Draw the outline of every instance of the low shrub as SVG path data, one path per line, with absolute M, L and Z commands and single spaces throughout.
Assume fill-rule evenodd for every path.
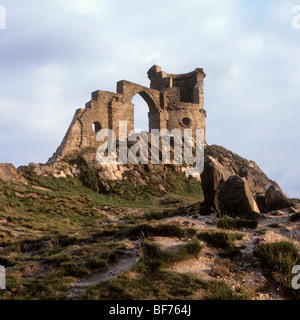
M 258 221 L 256 220 L 248 220 L 240 218 L 236 218 L 224 217 L 219 219 L 217 227 L 222 229 L 237 230 L 243 228 L 247 228 L 254 229 L 257 227 L 258 223 Z
M 268 225 L 269 227 L 274 228 L 279 228 L 282 226 L 278 223 L 272 223 Z
M 182 237 L 195 235 L 197 231 L 193 228 L 189 228 L 185 229 L 178 225 L 173 223 L 163 223 L 165 224 L 160 224 L 155 226 L 148 224 L 142 224 L 135 226 L 131 227 L 125 231 L 127 237 L 134 237 L 142 235 L 147 236 L 154 236 L 175 237 L 182 238 Z
M 300 212 L 297 212 L 293 214 L 289 219 L 291 222 L 295 222 L 300 220 Z
M 297 249 L 293 243 L 288 241 L 281 241 L 273 243 L 267 243 L 261 244 L 255 248 L 254 256 L 261 260 L 264 265 L 272 271 L 276 272 L 280 276 L 275 278 L 279 281 L 285 291 L 294 297 L 300 300 L 300 294 L 296 291 L 291 288 L 292 273 L 292 269 L 295 265 L 299 264 L 299 254 Z
M 240 240 L 243 238 L 243 234 L 237 233 L 229 233 L 222 231 L 204 231 L 202 232 L 201 232 L 197 235 L 198 239 L 206 241 L 216 247 L 226 249 L 233 248 L 235 247 L 234 242 L 236 240 Z
M 88 269 L 85 265 L 81 264 L 77 264 L 73 262 L 68 262 L 61 265 L 63 269 L 64 275 L 67 276 L 81 277 L 85 276 L 89 274 L 89 270 Z
M 91 270 L 96 270 L 105 268 L 107 265 L 107 261 L 104 259 L 96 257 L 93 257 L 89 259 L 85 264 L 86 267 Z
M 175 250 L 168 250 L 162 251 L 158 244 L 151 240 L 146 239 L 142 245 L 143 259 L 145 264 L 149 267 L 156 269 L 160 267 L 165 267 L 177 262 L 187 260 L 193 257 L 198 258 L 199 254 L 203 248 L 203 246 L 198 239 L 193 239 L 186 244 L 180 246 Z
M 89 167 L 83 167 L 81 170 L 80 175 L 80 179 L 83 185 L 97 192 L 99 191 L 99 181 L 96 170 L 93 169 Z

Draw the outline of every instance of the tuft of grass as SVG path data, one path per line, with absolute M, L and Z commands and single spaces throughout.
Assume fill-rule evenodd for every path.
M 152 211 L 145 214 L 145 219 L 149 221 L 152 220 L 161 220 L 166 218 L 173 217 L 173 211 L 172 213 L 168 211 Z
M 220 281 L 211 282 L 209 288 L 210 291 L 213 295 L 212 300 L 251 300 L 253 296 L 249 293 L 243 292 L 240 294 L 233 292 L 227 283 L 224 280 Z
M 278 228 L 283 227 L 278 223 L 272 223 L 268 225 L 269 227 L 274 228 Z
M 164 253 L 165 259 L 169 264 L 172 264 L 176 262 L 187 260 L 191 258 L 198 258 L 200 253 L 203 248 L 203 245 L 196 239 L 192 239 L 191 241 L 186 244 L 179 246 L 178 250 L 174 252 L 170 251 L 168 251 Z
M 260 229 L 258 229 L 257 232 L 259 235 L 265 235 L 266 234 L 268 230 L 264 228 Z
M 157 269 L 161 267 L 166 267 L 177 262 L 187 260 L 194 257 L 198 258 L 200 253 L 203 248 L 203 244 L 198 240 L 194 238 L 186 244 L 180 246 L 176 251 L 168 250 L 162 251 L 158 244 L 153 241 L 148 239 L 144 240 L 142 247 L 143 259 L 142 259 L 145 266 L 149 268 L 149 267 L 153 269 Z
M 183 216 L 187 215 L 183 208 L 178 208 L 178 209 L 159 211 L 152 211 L 145 214 L 145 219 L 149 221 L 152 220 L 160 220 L 177 216 Z
M 69 262 L 72 261 L 72 256 L 70 254 L 66 253 L 56 253 L 58 254 L 51 255 L 47 257 L 45 257 L 45 261 L 47 262 L 56 263 L 59 265 L 60 265 L 65 262 Z
M 149 239 L 145 239 L 142 244 L 142 254 L 143 258 L 154 258 L 160 256 L 162 251 L 161 250 L 159 245 L 155 242 Z
M 275 278 L 279 281 L 285 291 L 296 299 L 300 299 L 300 294 L 296 291 L 291 288 L 292 273 L 291 272 L 293 267 L 298 264 L 299 260 L 299 253 L 297 249 L 293 243 L 288 241 L 281 241 L 273 243 L 267 243 L 261 244 L 255 248 L 254 256 L 261 260 L 264 265 L 272 271 L 276 272 L 280 276 Z
M 170 205 L 168 209 L 164 210 L 158 209 L 160 210 L 152 210 L 144 215 L 145 219 L 149 221 L 150 220 L 159 220 L 167 218 L 169 218 L 177 216 L 198 216 L 201 210 L 202 204 L 198 202 L 196 203 L 192 203 L 192 205 L 188 199 L 189 198 L 182 198 L 181 201 L 177 199 L 177 201 L 171 201 L 174 199 L 163 199 L 164 201 L 163 203 L 168 200 L 170 201 L 172 206 L 175 204 L 181 203 L 181 205 L 174 208 L 170 207 Z
M 106 260 L 102 258 L 96 257 L 92 257 L 85 263 L 85 267 L 86 267 L 90 270 L 97 270 L 105 268 L 108 265 L 107 260 Z
M 164 224 L 155 225 L 155 226 L 148 224 L 141 224 L 131 227 L 126 230 L 125 231 L 125 235 L 128 237 L 135 237 L 140 236 L 142 235 L 151 237 L 152 236 L 175 237 L 182 238 L 186 236 L 190 236 L 195 235 L 197 231 L 193 228 L 187 228 L 185 229 L 178 225 L 179 224 L 169 223 L 162 223 Z
M 190 242 L 182 247 L 185 252 L 190 256 L 192 256 L 196 258 L 198 258 L 200 253 L 204 246 L 203 244 L 196 239 L 192 239 Z
M 217 227 L 222 229 L 237 230 L 243 228 L 247 228 L 254 229 L 257 227 L 258 223 L 258 221 L 256 220 L 248 220 L 240 218 L 235 218 L 225 217 L 221 217 L 218 222 Z
M 290 218 L 288 219 L 292 222 L 295 222 L 300 220 L 300 212 L 295 212 L 297 213 L 292 214 Z
M 239 233 L 229 233 L 222 231 L 205 231 L 201 232 L 197 235 L 198 239 L 205 241 L 209 243 L 215 247 L 222 249 L 221 256 L 225 258 L 226 257 L 231 258 L 235 256 L 239 251 L 239 250 L 240 249 L 235 246 L 235 240 L 240 240 L 243 238 L 243 234 Z
M 265 265 L 269 266 L 272 270 L 277 271 L 283 274 L 290 273 L 292 268 L 297 262 L 299 258 L 298 250 L 292 242 L 284 241 L 278 241 L 280 242 L 262 244 L 256 247 L 255 252 L 254 250 L 254 255 L 262 261 Z
M 229 233 L 222 231 L 205 231 L 201 232 L 197 235 L 198 239 L 206 241 L 214 246 L 218 248 L 225 248 L 225 249 L 234 247 L 234 241 L 236 240 L 240 240 L 243 238 L 243 234 L 239 233 Z
M 72 262 L 66 262 L 61 265 L 63 269 L 65 277 L 66 276 L 81 277 L 85 276 L 89 274 L 89 269 L 83 264 L 79 264 Z

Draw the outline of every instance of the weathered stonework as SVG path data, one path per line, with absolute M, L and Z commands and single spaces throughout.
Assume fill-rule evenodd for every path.
M 96 140 L 96 134 L 101 129 L 112 129 L 115 133 L 118 140 L 119 126 L 119 121 L 127 121 L 127 125 L 128 135 L 134 128 L 134 106 L 132 102 L 133 97 L 138 94 L 145 100 L 149 108 L 149 132 L 152 129 L 167 129 L 170 131 L 174 129 L 179 129 L 183 132 L 184 129 L 205 129 L 205 122 L 206 112 L 203 107 L 203 80 L 205 76 L 203 69 L 197 68 L 192 72 L 185 74 L 168 74 L 162 70 L 159 66 L 155 65 L 148 70 L 148 77 L 151 82 L 149 88 L 124 80 L 117 82 L 117 93 L 102 91 L 96 91 L 92 93 L 92 100 L 87 103 L 85 108 L 77 109 L 70 126 L 61 144 L 57 150 L 47 162 L 52 163 L 68 154 L 79 151 L 87 147 L 98 148 L 99 144 Z

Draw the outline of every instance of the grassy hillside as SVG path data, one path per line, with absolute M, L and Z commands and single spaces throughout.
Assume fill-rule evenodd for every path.
M 164 192 L 154 186 L 135 187 L 127 181 L 116 181 L 112 183 L 110 192 L 100 193 L 86 186 L 90 182 L 77 178 L 67 178 L 33 177 L 28 185 L 0 183 L 0 264 L 6 268 L 6 290 L 0 290 L 0 299 L 182 299 L 268 299 L 285 298 L 299 299 L 299 293 L 292 289 L 290 267 L 298 262 L 299 252 L 292 241 L 282 243 L 283 247 L 290 250 L 281 253 L 277 259 L 280 246 L 271 243 L 266 247 L 252 245 L 266 239 L 272 242 L 276 232 L 284 234 L 284 226 L 298 230 L 300 222 L 295 213 L 291 218 L 289 213 L 278 216 L 266 215 L 262 221 L 255 221 L 223 217 L 213 214 L 206 216 L 202 206 L 203 198 L 201 183 L 169 170 Z
M 114 183 L 112 192 L 106 194 L 96 192 L 84 186 L 79 179 L 56 178 L 35 178 L 29 185 L 0 183 L 0 265 L 6 266 L 7 278 L 7 290 L 0 292 L 0 299 L 58 299 L 65 298 L 66 293 L 78 279 L 105 268 L 118 257 L 122 255 L 130 244 L 129 238 L 138 238 L 143 230 L 138 228 L 139 225 L 150 225 L 149 214 L 158 214 L 163 216 L 166 206 L 162 203 L 167 202 L 168 210 L 175 209 L 175 214 L 183 212 L 185 208 L 203 200 L 201 184 L 194 180 L 188 180 L 179 175 L 173 179 L 170 172 L 170 181 L 168 194 L 147 187 L 137 188 L 125 181 L 118 181 Z M 174 228 L 174 235 L 182 230 Z M 137 227 L 135 236 L 132 227 Z

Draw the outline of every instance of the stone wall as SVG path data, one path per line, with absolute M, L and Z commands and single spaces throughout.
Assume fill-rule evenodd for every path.
M 127 127 L 128 135 L 134 128 L 134 106 L 132 102 L 133 97 L 138 94 L 144 99 L 149 108 L 149 132 L 152 129 L 166 129 L 171 130 L 180 128 L 183 134 L 183 129 L 205 129 L 205 122 L 206 112 L 203 108 L 203 80 L 205 76 L 203 69 L 197 68 L 192 72 L 185 74 L 168 74 L 162 70 L 159 66 L 154 65 L 148 72 L 148 76 L 151 82 L 149 88 L 128 81 L 122 80 L 117 83 L 117 93 L 102 91 L 96 91 L 92 93 L 92 100 L 85 104 L 85 108 L 76 110 L 75 114 L 68 130 L 61 144 L 53 155 L 48 161 L 48 164 L 56 161 L 71 153 L 76 152 L 88 147 L 98 148 L 99 144 L 96 140 L 97 131 L 101 129 L 112 129 L 115 133 L 118 140 L 119 126 L 119 121 L 127 121 Z

